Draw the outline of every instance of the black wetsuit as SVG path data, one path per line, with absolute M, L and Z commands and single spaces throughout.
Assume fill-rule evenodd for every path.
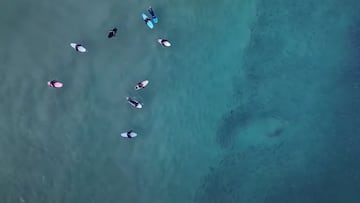
M 163 46 L 167 46 L 163 43 L 166 42 L 168 41 L 164 39 L 163 40 L 162 38 L 161 43 Z
M 151 20 L 150 18 L 146 18 L 145 20 L 144 18 L 144 20 L 147 25 L 147 22 Z
M 128 101 L 136 106 L 138 106 L 139 103 L 135 101 L 131 100 Z
M 78 51 L 79 51 L 79 47 L 83 45 L 79 44 L 78 44 L 75 46 L 75 50 Z
M 58 81 L 52 80 L 54 81 L 50 81 L 50 83 L 51 87 L 55 87 L 55 83 Z
M 109 38 L 111 38 L 115 36 L 117 32 L 117 28 L 113 28 L 110 32 L 109 30 L 108 37 Z

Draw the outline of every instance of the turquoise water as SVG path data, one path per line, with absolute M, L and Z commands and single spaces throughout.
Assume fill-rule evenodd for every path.
M 301 2 L 232 0 L 218 1 L 105 1 L 36 1 L 6 0 L 1 2 L 0 61 L 0 202 L 66 203 L 71 202 L 133 202 L 258 203 L 358 202 L 360 185 L 359 137 L 360 111 L 359 79 L 360 17 L 360 2 L 353 0 L 306 0 Z M 150 30 L 140 18 L 150 4 L 160 19 L 154 30 Z M 135 96 L 145 104 L 142 110 L 131 108 L 125 101 L 125 96 Z M 72 42 L 82 43 L 88 50 L 87 54 L 76 53 L 68 44 Z M 63 89 L 49 89 L 45 83 L 53 78 L 65 83 Z M 145 78 L 151 82 L 145 90 L 134 92 L 134 85 Z M 132 140 L 120 138 L 120 133 L 132 129 L 140 135 Z M 164 48 L 156 42 L 158 36 L 172 41 L 173 47 Z M 118 28 L 118 35 L 111 40 L 106 37 L 108 29 Z

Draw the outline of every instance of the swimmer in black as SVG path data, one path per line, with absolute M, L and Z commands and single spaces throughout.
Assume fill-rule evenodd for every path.
M 147 18 L 144 19 L 144 20 L 147 25 L 147 22 L 151 20 L 151 19 L 147 17 Z
M 133 105 L 137 107 L 139 104 L 139 103 L 133 100 L 129 100 L 129 102 L 133 104 Z
M 161 42 L 162 45 L 165 46 L 166 46 L 165 43 L 169 41 L 168 40 L 162 39 Z
M 131 130 L 127 132 L 127 137 L 129 138 L 133 138 L 131 136 L 132 130 Z
M 51 87 L 55 87 L 55 83 L 58 81 L 53 80 L 51 82 L 50 80 L 50 85 Z
M 79 51 L 79 47 L 83 46 L 81 44 L 77 44 L 75 47 L 75 50 L 78 51 Z
M 117 28 L 114 28 L 108 32 L 108 38 L 110 38 L 115 37 L 117 32 Z

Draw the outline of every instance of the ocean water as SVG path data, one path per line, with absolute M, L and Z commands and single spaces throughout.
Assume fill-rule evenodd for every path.
M 140 203 L 242 203 L 333 203 L 358 203 L 360 198 L 360 137 L 360 64 L 360 2 L 353 0 L 306 0 L 299 2 L 274 0 L 176 1 L 113 1 L 86 1 L 5 0 L 0 3 L 0 203 L 7 203 L 93 203 L 133 202 Z M 160 19 L 152 31 L 142 22 L 141 15 L 150 4 Z M 145 104 L 142 110 L 135 109 L 126 103 L 125 96 L 134 96 Z M 86 54 L 77 53 L 68 45 L 72 42 L 82 43 L 88 50 Z M 64 81 L 64 89 L 51 89 L 45 83 L 53 79 Z M 150 81 L 149 86 L 141 91 L 134 91 L 134 84 L 145 79 Z M 140 135 L 133 139 L 122 139 L 120 133 L 132 129 Z M 173 46 L 165 49 L 156 42 L 159 36 L 170 40 Z M 108 30 L 118 27 L 117 36 L 111 40 L 106 37 Z

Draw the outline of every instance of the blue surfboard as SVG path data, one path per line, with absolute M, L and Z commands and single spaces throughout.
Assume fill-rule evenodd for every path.
M 142 17 L 145 22 L 149 28 L 153 29 L 153 27 L 154 27 L 152 22 L 151 21 L 151 20 L 146 14 L 142 13 Z
M 148 8 L 148 12 L 151 14 L 153 22 L 156 23 L 158 23 L 158 19 L 153 10 L 151 6 Z

